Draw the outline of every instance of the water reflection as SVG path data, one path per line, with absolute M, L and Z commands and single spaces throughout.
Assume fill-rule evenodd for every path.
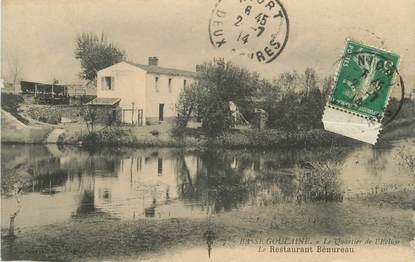
M 93 153 L 70 147 L 3 145 L 2 156 L 2 168 L 3 180 L 11 179 L 16 173 L 27 172 L 32 180 L 31 187 L 22 197 L 22 211 L 16 219 L 16 224 L 20 226 L 31 226 L 58 223 L 74 218 L 96 215 L 114 219 L 160 219 L 172 217 L 205 217 L 211 213 L 225 212 L 247 206 L 265 206 L 283 203 L 304 204 L 311 202 L 341 202 L 357 194 L 373 194 L 403 187 L 413 189 L 414 177 L 402 171 L 397 172 L 396 163 L 391 156 L 393 150 L 376 150 L 364 146 L 353 151 L 340 149 L 336 152 L 292 150 L 284 150 L 272 152 L 259 152 L 222 150 L 192 151 L 181 149 L 124 149 L 113 151 L 108 149 Z M 8 189 L 4 188 L 2 196 L 2 227 L 7 227 L 9 213 L 16 207 L 13 199 L 5 197 Z

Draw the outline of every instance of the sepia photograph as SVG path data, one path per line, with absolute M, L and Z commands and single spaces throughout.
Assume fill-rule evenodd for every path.
M 177 262 L 209 261 L 352 262 L 415 262 L 415 26 L 415 0 L 295 0 L 1 0 L 0 26 L 1 110 L 1 261 L 154 261 Z

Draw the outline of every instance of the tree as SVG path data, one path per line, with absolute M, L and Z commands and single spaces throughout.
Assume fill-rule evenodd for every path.
M 324 103 L 328 101 L 327 100 L 332 88 L 333 88 L 334 82 L 335 81 L 334 76 L 329 76 L 324 78 L 322 86 L 322 94 L 324 102 Z
M 321 121 L 324 105 L 323 97 L 318 87 L 318 78 L 315 70 L 311 68 L 307 68 L 301 75 L 294 71 L 293 73 L 287 72 L 283 73 L 276 79 L 272 83 L 271 87 L 266 87 L 264 99 L 264 110 L 268 112 L 268 127 L 288 131 L 308 130 L 322 127 Z
M 13 185 L 13 192 L 12 194 L 14 198 L 15 198 L 17 203 L 17 207 L 15 211 L 14 212 L 10 214 L 10 219 L 9 226 L 8 237 L 14 238 L 15 236 L 15 220 L 18 215 L 20 212 L 22 207 L 21 205 L 21 201 L 20 196 L 23 189 L 25 185 L 24 184 L 22 181 L 19 181 Z
M 7 60 L 7 76 L 8 80 L 12 83 L 14 89 L 16 89 L 17 85 L 20 81 L 22 76 L 23 68 L 23 67 L 18 57 L 17 56 L 13 56 Z
M 81 66 L 81 70 L 80 77 L 90 82 L 96 82 L 97 72 L 102 69 L 122 61 L 125 60 L 125 52 L 121 50 L 115 45 L 113 43 L 109 43 L 106 36 L 102 33 L 100 37 L 97 36 L 91 33 L 81 33 L 83 34 L 78 36 L 76 41 L 75 58 L 80 60 Z
M 198 85 L 194 84 L 190 85 L 192 86 L 186 88 L 180 93 L 176 107 L 176 111 L 178 112 L 178 117 L 177 122 L 176 124 L 179 129 L 182 129 L 186 127 L 192 116 L 196 110 L 197 104 L 196 100 L 198 92 L 197 87 L 198 89 Z
M 229 129 L 234 124 L 229 106 L 232 101 L 243 115 L 253 111 L 253 103 L 252 98 L 255 93 L 259 78 L 258 74 L 248 72 L 246 69 L 234 65 L 230 62 L 225 62 L 224 59 L 215 59 L 201 65 L 197 80 L 194 85 L 190 87 L 190 90 L 185 89 L 180 97 L 178 105 L 179 117 L 179 124 L 184 125 L 190 117 L 190 113 L 202 120 L 202 128 L 206 131 L 208 135 L 215 136 Z M 184 120 L 181 123 L 180 119 Z
M 81 114 L 86 125 L 88 132 L 89 136 L 90 135 L 95 133 L 95 128 L 97 121 L 97 113 L 96 109 L 91 107 L 92 106 L 88 106 L 81 109 Z
M 304 85 L 305 95 L 308 96 L 311 91 L 317 88 L 317 78 L 315 70 L 312 68 L 306 68 L 305 72 L 304 73 Z

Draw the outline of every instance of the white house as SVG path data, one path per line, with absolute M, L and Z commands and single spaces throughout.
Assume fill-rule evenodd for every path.
M 180 92 L 195 79 L 196 73 L 189 71 L 160 67 L 158 65 L 158 57 L 149 57 L 149 65 L 143 65 L 124 61 L 101 70 L 97 74 L 97 100 L 104 98 L 121 99 L 119 106 L 122 110 L 122 122 L 129 123 L 137 123 L 137 117 L 141 111 L 143 122 L 153 122 L 164 121 L 168 118 L 177 116 L 176 109 L 176 105 Z

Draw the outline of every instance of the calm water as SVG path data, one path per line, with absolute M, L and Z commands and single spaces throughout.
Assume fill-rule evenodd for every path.
M 102 150 L 92 153 L 73 147 L 66 147 L 31 145 L 2 145 L 1 155 L 2 159 L 1 169 L 3 182 L 2 205 L 2 227 L 8 227 L 9 216 L 16 208 L 16 199 L 8 197 L 6 184 L 18 173 L 29 178 L 30 183 L 21 198 L 22 209 L 16 220 L 18 227 L 29 227 L 59 223 L 88 216 L 100 216 L 104 219 L 161 219 L 179 217 L 197 218 L 206 216 L 208 212 L 218 213 L 255 205 L 265 206 L 277 203 L 320 202 L 331 201 L 344 202 L 354 198 L 387 191 L 414 190 L 415 175 L 404 165 L 398 153 L 403 149 L 409 149 L 406 142 L 390 148 L 376 149 L 364 145 L 356 149 L 339 149 L 328 151 L 284 150 L 269 152 L 239 151 L 226 150 L 218 151 L 198 151 L 171 149 L 132 149 Z M 409 150 L 415 148 L 411 143 Z M 324 172 L 323 176 L 315 175 Z

